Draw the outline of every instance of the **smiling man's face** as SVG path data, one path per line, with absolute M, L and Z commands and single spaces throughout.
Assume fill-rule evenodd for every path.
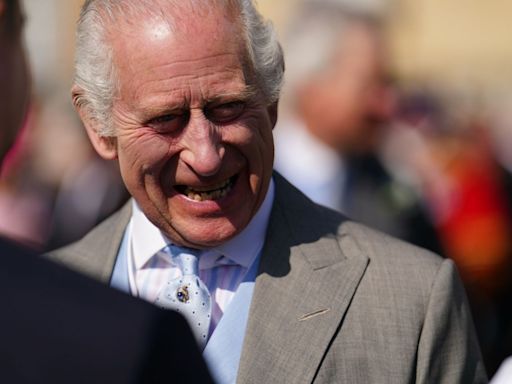
M 173 30 L 160 20 L 146 20 L 122 29 L 113 40 L 114 62 L 120 88 L 114 103 L 113 113 L 116 136 L 109 150 L 106 138 L 100 139 L 99 152 L 105 156 L 118 158 L 123 179 L 129 191 L 148 218 L 176 244 L 199 248 L 211 247 L 223 243 L 244 229 L 260 206 L 267 191 L 272 172 L 273 156 L 272 130 L 276 117 L 275 108 L 266 104 L 260 92 L 252 84 L 251 75 L 244 66 L 244 47 L 238 28 L 229 21 L 223 11 L 217 10 L 202 18 L 185 15 L 186 31 Z

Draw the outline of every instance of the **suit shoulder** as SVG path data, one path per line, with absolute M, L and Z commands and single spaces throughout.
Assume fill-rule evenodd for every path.
M 131 215 L 131 205 L 129 201 L 125 206 L 108 217 L 89 232 L 82 238 L 82 239 L 58 249 L 48 252 L 45 256 L 54 261 L 89 275 L 95 275 L 94 271 L 90 270 L 92 265 L 103 265 L 102 259 L 112 263 L 117 254 L 122 238 L 125 229 Z
M 354 221 L 347 220 L 340 225 L 338 235 L 343 236 L 349 235 L 354 239 L 362 250 L 375 262 L 381 262 L 404 265 L 413 264 L 417 266 L 438 268 L 443 261 L 442 257 L 430 251 L 394 237 Z
M 84 237 L 72 243 L 51 251 L 47 253 L 48 257 L 57 259 L 71 253 L 75 253 L 94 245 L 99 242 L 103 242 L 109 238 L 107 237 L 111 234 L 112 230 L 125 215 L 123 213 L 126 207 L 124 207 L 109 216 L 90 230 Z
M 439 280 L 449 279 L 454 284 L 458 278 L 455 265 L 451 260 L 445 259 L 434 253 L 355 222 L 347 221 L 340 228 L 340 236 L 349 236 L 357 245 L 360 254 L 368 258 L 368 265 L 360 287 L 361 292 L 372 292 L 371 296 L 379 297 L 380 302 L 384 303 L 391 298 L 389 305 L 396 301 L 406 303 L 401 311 L 406 311 L 406 307 L 415 308 L 418 314 L 426 311 L 426 307 L 434 287 Z M 453 271 L 450 276 L 446 275 L 446 271 Z M 405 296 L 409 300 L 404 300 Z

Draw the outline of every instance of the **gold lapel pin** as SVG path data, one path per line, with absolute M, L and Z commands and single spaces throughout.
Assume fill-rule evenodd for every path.
M 176 295 L 177 298 L 180 302 L 185 303 L 189 301 L 189 296 L 188 287 L 186 286 L 182 286 L 178 288 Z

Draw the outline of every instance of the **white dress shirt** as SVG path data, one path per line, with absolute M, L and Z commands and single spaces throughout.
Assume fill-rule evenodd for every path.
M 212 333 L 235 294 L 238 287 L 247 272 L 262 250 L 274 198 L 274 183 L 272 179 L 266 196 L 259 210 L 244 230 L 227 242 L 214 248 L 202 251 L 199 257 L 199 271 L 200 277 L 209 289 L 212 299 L 212 320 L 210 328 L 210 334 Z M 181 276 L 181 271 L 166 255 L 159 251 L 172 242 L 148 219 L 133 199 L 132 216 L 127 228 L 128 234 L 128 246 L 127 250 L 128 264 L 128 273 L 131 293 L 148 301 L 154 303 L 160 291 L 168 280 Z

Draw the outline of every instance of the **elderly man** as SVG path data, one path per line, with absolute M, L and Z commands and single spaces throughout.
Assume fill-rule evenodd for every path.
M 105 287 L 98 283 L 34 255 L 30 251 L 0 236 L 0 256 L 3 264 L 0 270 L 0 301 L 3 309 L 0 318 L 0 383 L 120 383 L 160 383 L 164 380 L 195 383 L 211 381 L 185 320 L 174 312 L 164 311 Z M 29 100 L 29 76 L 22 40 L 23 13 L 18 0 L 0 0 L 0 76 L 2 80 L 0 90 L 0 163 L 14 140 L 24 118 Z M 185 375 L 183 367 L 189 371 Z M 172 375 L 169 368 L 175 369 Z
M 419 382 L 454 383 L 482 382 L 486 380 L 464 294 L 452 262 L 352 222 L 337 213 L 312 203 L 280 176 L 272 173 L 273 153 L 272 129 L 277 119 L 277 104 L 284 67 L 280 47 L 272 30 L 248 0 L 124 0 L 88 0 L 84 5 L 78 27 L 78 40 L 73 100 L 95 149 L 106 159 L 117 159 L 124 182 L 134 199 L 78 242 L 53 253 L 52 257 L 103 281 L 163 307 L 181 310 L 188 318 L 218 383 L 314 382 L 319 383 Z

